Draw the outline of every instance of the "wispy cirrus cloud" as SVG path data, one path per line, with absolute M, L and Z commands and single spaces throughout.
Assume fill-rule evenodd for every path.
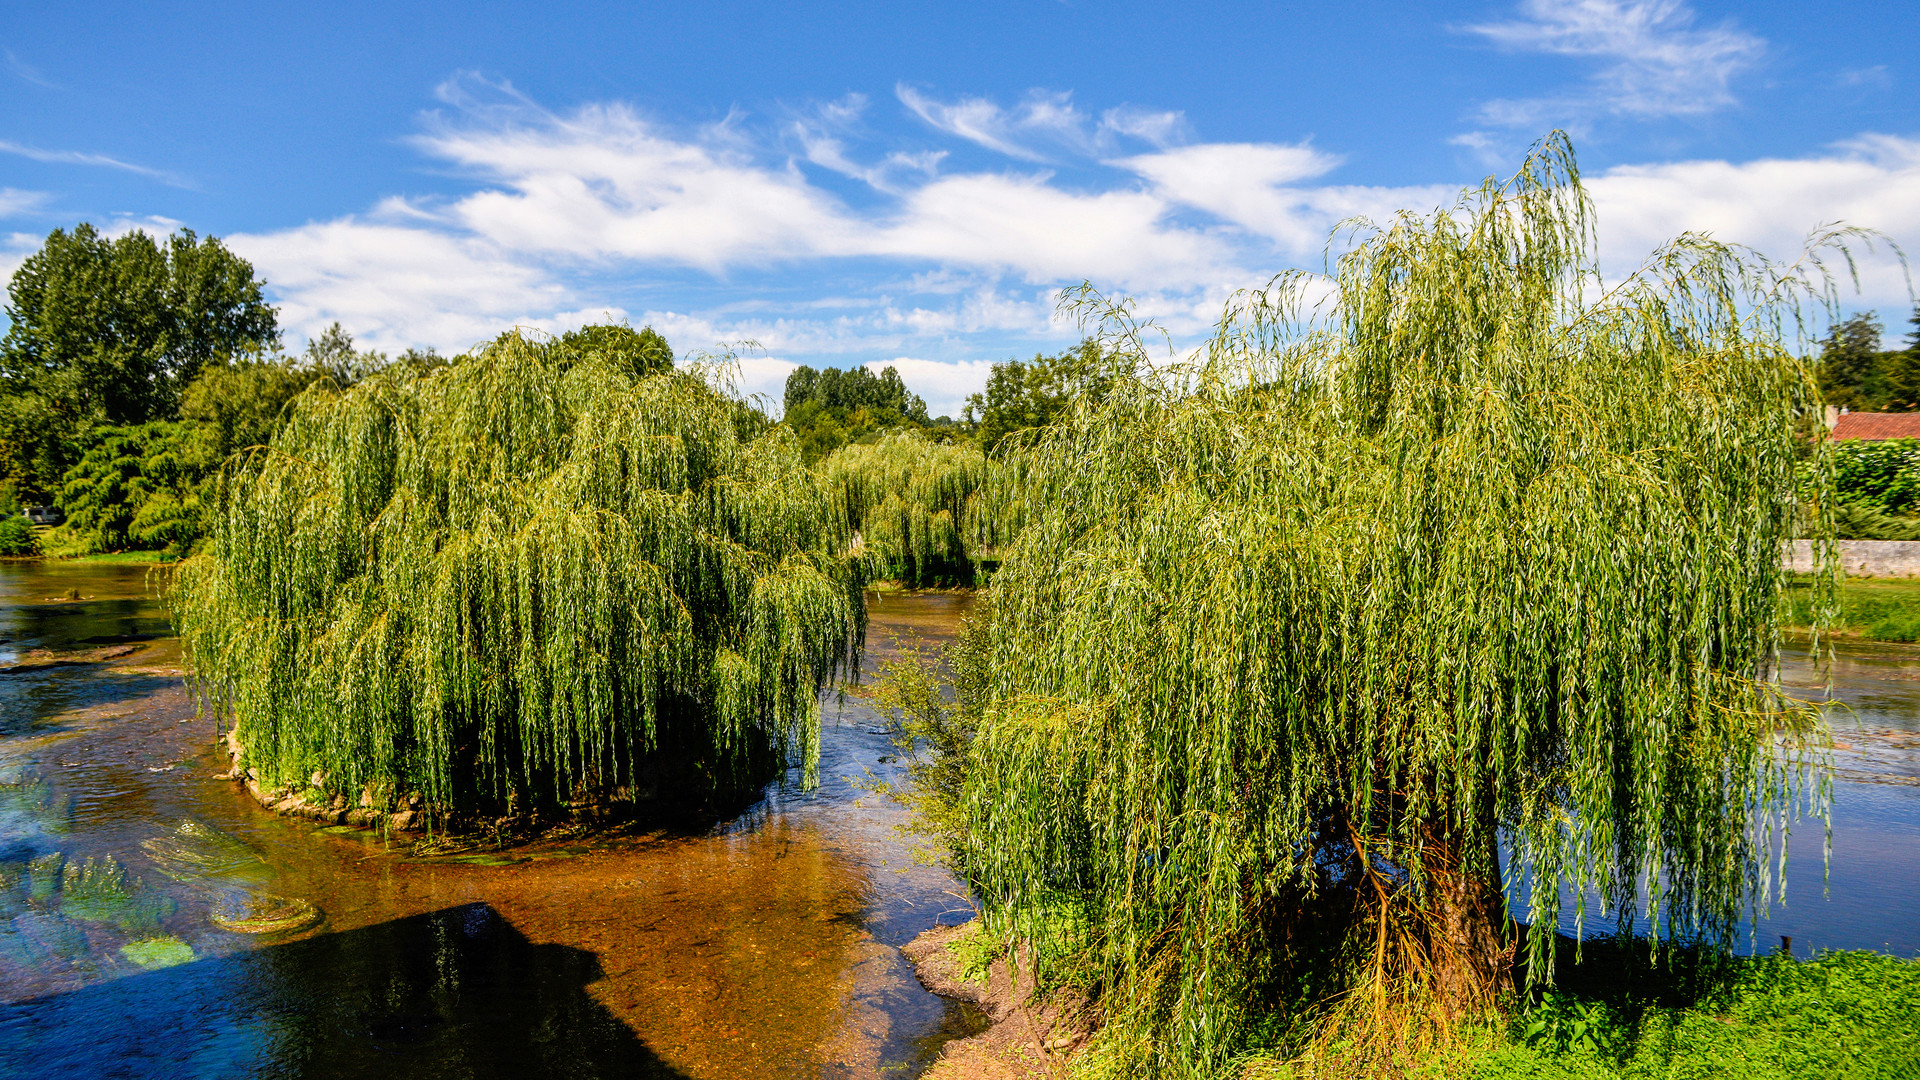
M 178 174 L 131 163 L 106 155 L 78 151 L 50 150 L 0 139 L 0 152 L 43 163 L 75 165 L 116 169 L 148 177 L 170 186 L 192 190 L 196 186 L 188 179 Z
M 914 114 L 935 129 L 1015 159 L 1035 163 L 1055 163 L 1064 158 L 1094 157 L 1114 150 L 1121 135 L 1163 148 L 1185 140 L 1188 125 L 1183 113 L 1124 105 L 1105 110 L 1097 120 L 1074 104 L 1069 92 L 1035 89 L 1010 108 L 983 97 L 964 97 L 952 102 L 940 101 L 903 82 L 896 87 L 896 97 Z
M 49 200 L 48 192 L 25 190 L 6 187 L 0 189 L 0 218 L 6 218 L 37 210 Z
M 1464 28 L 1507 50 L 1591 60 L 1598 64 L 1583 85 L 1543 97 L 1492 100 L 1478 108 L 1479 121 L 1493 126 L 1537 130 L 1544 126 L 1577 124 L 1604 115 L 1643 119 L 1704 114 L 1735 104 L 1734 80 L 1766 55 L 1767 42 L 1729 22 L 1698 27 L 1695 12 L 1679 0 L 1522 0 L 1516 18 Z
M 852 93 L 838 100 L 822 104 L 791 120 L 786 127 L 787 134 L 799 144 L 806 159 L 814 164 L 865 183 L 882 192 L 897 193 L 917 179 L 925 179 L 936 174 L 948 152 L 942 150 L 892 151 L 875 163 L 861 163 L 853 157 L 847 146 L 848 140 L 872 136 L 863 123 L 868 101 L 864 94 Z
M 1070 93 L 1035 90 L 1010 109 L 983 97 L 967 97 L 944 103 L 903 82 L 896 87 L 896 96 L 904 106 L 933 128 L 1010 157 L 1036 163 L 1048 162 L 1062 151 L 1083 156 L 1093 152 L 1093 143 L 1088 134 L 1089 118 L 1073 104 Z
M 24 61 L 10 49 L 0 49 L 0 60 L 8 71 L 17 78 L 32 85 L 47 89 L 60 90 L 64 88 L 48 79 L 36 68 Z

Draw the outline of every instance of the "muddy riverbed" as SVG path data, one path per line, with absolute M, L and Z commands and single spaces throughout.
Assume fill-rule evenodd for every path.
M 384 1076 L 913 1077 L 927 1069 L 947 1041 L 979 1030 L 978 1012 L 924 991 L 898 949 L 921 932 L 972 915 L 958 882 L 914 859 L 894 806 L 864 794 L 855 780 L 895 768 L 879 720 L 856 701 L 827 702 L 819 788 L 804 790 L 793 773 L 739 818 L 693 832 L 556 833 L 528 847 L 417 852 L 412 844 L 269 814 L 226 780 L 214 719 L 198 716 L 183 686 L 180 655 L 140 567 L 0 564 L 0 1030 L 0 1075 Z M 1788 905 L 1760 928 L 1761 939 L 1792 933 L 1797 947 L 1861 947 L 1920 954 L 1920 648 L 1845 645 L 1835 672 L 1837 750 L 1832 881 L 1822 896 L 1817 830 L 1797 834 Z M 968 602 L 964 595 L 871 595 L 870 664 L 901 638 L 950 639 Z M 1812 673 L 1790 667 L 1786 679 L 1810 694 Z

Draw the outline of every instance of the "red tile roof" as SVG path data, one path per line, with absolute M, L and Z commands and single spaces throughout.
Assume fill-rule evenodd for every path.
M 1920 412 L 1883 413 L 1849 412 L 1838 416 L 1830 436 L 1834 441 L 1861 440 L 1883 440 L 1901 438 L 1920 438 Z

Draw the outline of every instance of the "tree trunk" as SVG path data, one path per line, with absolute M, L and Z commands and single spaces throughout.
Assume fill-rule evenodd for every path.
M 1441 1006 L 1452 1016 L 1459 1017 L 1496 1008 L 1510 975 L 1513 947 L 1499 869 L 1497 835 L 1490 821 L 1483 824 L 1484 844 L 1468 844 L 1461 830 L 1446 826 L 1429 832 L 1424 854 L 1427 875 L 1426 910 L 1433 990 Z

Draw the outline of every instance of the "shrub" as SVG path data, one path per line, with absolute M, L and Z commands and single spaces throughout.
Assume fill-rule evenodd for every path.
M 0 557 L 28 557 L 40 554 L 40 544 L 29 522 L 17 512 L 0 519 Z

